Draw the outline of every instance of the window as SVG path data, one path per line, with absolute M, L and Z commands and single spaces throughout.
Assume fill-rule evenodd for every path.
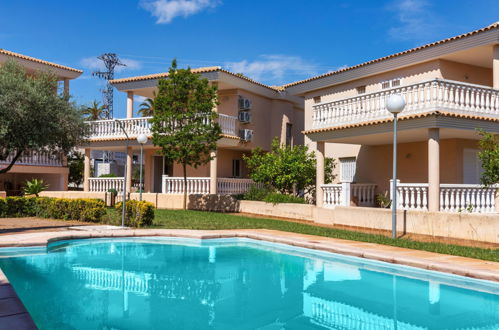
M 364 85 L 365 86 L 360 86 L 356 87 L 357 92 L 358 94 L 362 94 L 366 93 L 366 86 Z
M 382 89 L 386 89 L 394 87 L 397 87 L 401 85 L 401 79 L 399 78 L 395 78 L 397 79 L 394 79 L 382 82 Z
M 285 135 L 286 141 L 286 146 L 292 146 L 293 141 L 292 134 L 292 124 L 290 123 L 286 123 L 286 137 Z
M 314 103 L 316 104 L 321 102 L 321 96 L 317 96 L 313 98 Z
M 233 159 L 232 162 L 232 177 L 241 177 L 241 160 L 239 159 Z
M 354 182 L 355 178 L 356 170 L 356 157 L 348 157 L 346 158 L 339 158 L 340 164 L 340 176 L 341 182 Z

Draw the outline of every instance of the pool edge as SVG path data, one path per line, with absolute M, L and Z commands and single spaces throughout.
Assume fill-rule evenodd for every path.
M 31 316 L 20 299 L 6 276 L 0 268 L 0 323 L 2 324 L 2 328 L 9 329 L 37 329 L 37 328 Z

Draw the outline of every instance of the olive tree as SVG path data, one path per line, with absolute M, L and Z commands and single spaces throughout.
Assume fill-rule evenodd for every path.
M 76 106 L 65 96 L 57 95 L 57 78 L 49 72 L 40 72 L 28 75 L 20 65 L 13 61 L 7 61 L 0 69 L 0 160 L 10 160 L 8 165 L 0 169 L 0 174 L 8 172 L 23 153 L 30 150 L 37 151 L 60 152 L 66 154 L 83 140 L 85 136 L 86 128 L 80 113 Z

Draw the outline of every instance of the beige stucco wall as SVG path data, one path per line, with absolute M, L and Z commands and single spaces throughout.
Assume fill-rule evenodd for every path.
M 14 190 L 22 189 L 22 187 L 26 181 L 34 179 L 42 179 L 48 186 L 48 190 L 67 190 L 69 169 L 67 167 L 47 166 L 14 165 L 8 173 L 0 174 L 0 190 L 5 190 L 5 183 L 10 182 L 14 186 Z
M 444 60 L 440 60 L 440 69 L 443 80 L 444 79 L 459 81 L 475 84 L 490 86 L 492 86 L 493 82 L 493 73 L 491 68 L 485 68 L 461 63 L 450 61 Z

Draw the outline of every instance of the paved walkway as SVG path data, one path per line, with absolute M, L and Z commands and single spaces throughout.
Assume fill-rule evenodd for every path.
M 475 278 L 499 282 L 499 263 L 495 262 L 407 249 L 370 243 L 359 242 L 316 236 L 262 229 L 248 230 L 200 230 L 146 229 L 115 229 L 111 230 L 105 226 L 96 226 L 90 230 L 72 230 L 53 232 L 40 232 L 0 236 L 0 247 L 43 246 L 52 241 L 71 239 L 117 237 L 137 237 L 152 236 L 179 237 L 201 239 L 228 238 L 247 238 L 272 242 L 354 256 L 425 269 L 438 271 Z M 21 303 L 16 296 L 4 274 L 0 270 L 0 329 L 34 329 L 34 324 Z

